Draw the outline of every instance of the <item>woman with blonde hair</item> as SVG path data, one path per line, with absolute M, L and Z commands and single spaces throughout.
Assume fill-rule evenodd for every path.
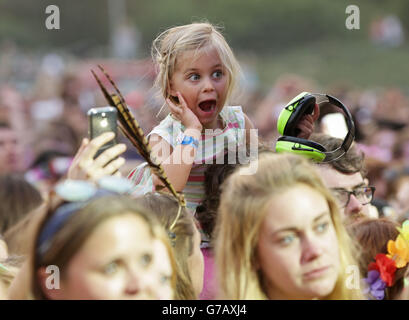
M 347 265 L 356 265 L 352 243 L 341 222 L 339 210 L 333 197 L 325 187 L 314 169 L 305 158 L 294 155 L 265 152 L 259 155 L 257 172 L 249 175 L 248 166 L 242 167 L 227 179 L 223 187 L 216 230 L 215 252 L 220 286 L 220 298 L 225 299 L 363 299 L 360 290 L 347 288 Z

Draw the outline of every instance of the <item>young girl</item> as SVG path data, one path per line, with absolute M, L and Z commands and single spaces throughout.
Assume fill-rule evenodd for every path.
M 264 152 L 259 155 L 257 174 L 245 175 L 248 166 L 243 166 L 228 177 L 223 186 L 216 226 L 215 255 L 221 299 L 358 299 L 363 297 L 359 290 L 347 287 L 347 266 L 356 264 L 352 251 L 350 240 L 341 222 L 339 210 L 333 197 L 323 184 L 317 173 L 307 160 L 299 156 L 288 154 L 275 154 L 271 152 Z
M 176 190 L 185 194 L 187 205 L 193 212 L 204 198 L 204 172 L 209 164 L 222 161 L 227 150 L 234 147 L 233 151 L 245 149 L 249 142 L 257 148 L 256 134 L 250 135 L 253 125 L 240 106 L 227 106 L 228 102 L 236 88 L 239 72 L 239 65 L 232 51 L 222 35 L 215 27 L 208 23 L 195 23 L 172 28 L 162 33 L 153 42 L 152 54 L 159 70 L 156 83 L 170 110 L 170 114 L 147 135 L 155 157 L 162 164 L 166 174 Z M 146 164 L 141 164 L 128 176 L 138 187 L 135 193 L 145 193 L 153 190 L 161 184 L 157 178 L 152 176 Z M 313 117 L 309 115 L 304 117 L 298 126 L 302 132 L 299 136 L 308 137 L 313 130 Z

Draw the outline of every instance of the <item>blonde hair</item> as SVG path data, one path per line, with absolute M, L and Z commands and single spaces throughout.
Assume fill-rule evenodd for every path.
M 141 197 L 135 199 L 140 205 L 150 210 L 158 218 L 159 222 L 167 232 L 172 232 L 176 235 L 173 241 L 173 250 L 176 262 L 176 285 L 175 300 L 193 300 L 198 298 L 195 293 L 188 265 L 188 258 L 192 255 L 194 247 L 193 236 L 194 238 L 194 220 L 191 214 L 184 208 L 181 209 L 181 213 L 172 230 L 169 229 L 174 222 L 178 212 L 179 206 L 174 197 L 168 194 L 160 193 L 148 193 Z
M 208 50 L 209 46 L 216 49 L 223 64 L 226 69 L 229 76 L 229 82 L 227 96 L 226 100 L 228 101 L 237 84 L 237 78 L 240 73 L 240 67 L 231 49 L 221 33 L 210 23 L 204 22 L 202 23 L 195 23 L 171 28 L 161 33 L 153 42 L 151 53 L 152 57 L 158 68 L 158 74 L 155 83 L 155 87 L 159 88 L 162 95 L 165 99 L 169 98 L 170 82 L 176 67 L 177 59 L 181 53 L 190 50 L 196 50 L 196 53 L 202 52 L 202 50 Z
M 357 265 L 356 260 L 352 253 L 355 247 L 345 230 L 341 220 L 339 210 L 333 197 L 325 187 L 311 164 L 304 158 L 289 154 L 275 154 L 271 152 L 264 152 L 259 155 L 257 173 L 250 175 L 243 175 L 249 166 L 244 166 L 231 175 L 223 186 L 216 231 L 215 254 L 222 299 L 267 299 L 261 280 L 262 275 L 256 270 L 258 236 L 261 225 L 267 214 L 266 208 L 271 197 L 297 184 L 302 183 L 318 191 L 327 201 L 339 244 L 341 271 L 333 291 L 325 299 L 358 299 L 362 298 L 360 291 L 346 288 L 346 268 L 350 265 Z

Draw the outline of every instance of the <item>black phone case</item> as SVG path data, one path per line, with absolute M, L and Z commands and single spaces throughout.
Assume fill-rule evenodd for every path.
M 89 125 L 89 134 L 90 140 L 106 132 L 110 132 L 111 131 L 115 133 L 115 138 L 104 145 L 98 150 L 94 157 L 94 159 L 107 149 L 117 144 L 117 110 L 112 107 L 104 107 L 100 108 L 94 108 L 90 109 L 88 113 Z

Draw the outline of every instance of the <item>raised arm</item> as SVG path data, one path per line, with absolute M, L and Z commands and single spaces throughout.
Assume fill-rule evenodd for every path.
M 189 177 L 197 150 L 197 145 L 201 135 L 202 126 L 195 114 L 189 109 L 181 94 L 178 91 L 178 96 L 180 104 L 176 105 L 168 99 L 167 103 L 174 118 L 179 121 L 185 126 L 184 137 L 185 137 L 182 143 L 173 148 L 166 141 L 156 134 L 152 134 L 149 142 L 152 148 L 155 157 L 163 166 L 165 173 L 176 190 L 176 191 L 180 192 L 184 189 Z M 154 176 L 153 183 L 155 187 L 162 185 L 162 184 L 158 178 Z

